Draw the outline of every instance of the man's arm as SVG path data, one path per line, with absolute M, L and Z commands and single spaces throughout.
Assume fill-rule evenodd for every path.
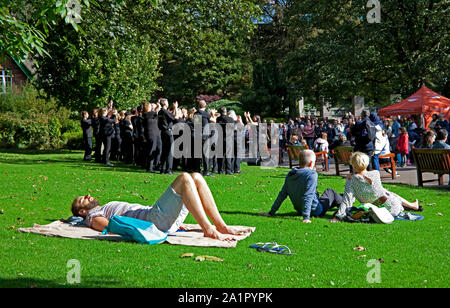
M 304 206 L 302 210 L 303 221 L 305 222 L 309 222 L 310 218 L 311 210 L 313 201 L 316 196 L 317 184 L 317 180 L 318 176 L 315 172 L 309 176 L 308 177 L 306 182 L 306 186 L 307 188 L 304 194 Z
M 98 231 L 102 232 L 105 228 L 108 225 L 109 221 L 107 218 L 100 216 L 93 218 L 91 224 L 91 228 Z
M 286 181 L 285 182 L 274 203 L 273 204 L 271 209 L 270 212 L 266 213 L 261 213 L 258 215 L 267 216 L 273 216 L 278 210 L 286 198 L 287 198 L 288 194 L 287 190 Z

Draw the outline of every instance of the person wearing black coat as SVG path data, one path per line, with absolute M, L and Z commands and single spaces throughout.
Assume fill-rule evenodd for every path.
M 154 173 L 155 171 L 153 168 L 155 164 L 158 154 L 158 140 L 160 137 L 160 131 L 158 127 L 158 109 L 156 109 L 156 105 L 152 104 L 146 103 L 144 107 L 144 112 L 142 116 L 142 123 L 144 135 L 145 143 L 145 167 L 146 171 Z
M 144 140 L 141 113 L 143 107 L 139 106 L 135 108 L 132 108 L 131 112 L 132 114 L 131 119 L 131 123 L 133 127 L 133 133 L 134 151 L 133 164 L 138 164 L 142 166 L 144 165 L 143 160 L 144 160 L 143 149 L 143 144 Z
M 107 117 L 107 109 L 105 108 L 101 108 L 100 125 L 100 133 L 102 138 L 102 142 L 104 147 L 102 158 L 102 162 L 106 164 L 107 166 L 111 166 L 109 155 L 110 155 L 111 145 L 112 138 L 115 133 L 114 127 L 113 126 L 115 122 L 115 117 L 113 116 L 110 118 Z
M 351 130 L 351 134 L 355 137 L 355 141 L 354 152 L 362 152 L 366 154 L 370 157 L 372 157 L 374 153 L 374 143 L 376 135 L 376 129 L 374 124 L 369 118 L 369 114 L 364 110 L 361 115 L 362 119 L 355 124 Z M 370 166 L 369 164 L 368 171 L 371 170 Z
M 180 157 L 174 158 L 173 161 L 173 167 L 175 171 L 180 166 L 182 171 L 186 170 L 186 166 L 187 166 L 186 160 L 187 158 L 183 155 Z M 187 124 L 187 123 L 183 116 L 182 116 L 180 117 L 174 121 L 174 125 L 180 124 L 182 128 L 186 126 L 183 126 Z M 184 131 L 180 130 L 177 134 L 174 134 L 174 142 L 177 141 L 177 139 L 182 138 L 183 138 Z M 184 149 L 187 145 L 183 143 L 182 142 L 178 148 L 178 150 L 182 153 L 184 153 Z M 184 115 L 182 110 L 181 113 Z
M 114 134 L 112 138 L 112 145 L 111 154 L 110 156 L 112 161 L 120 161 L 121 159 L 121 149 L 122 137 L 120 125 L 120 115 L 116 114 L 115 113 L 116 119 L 116 120 L 114 124 L 113 125 L 115 133 Z
M 82 114 L 81 125 L 83 133 L 83 147 L 85 151 L 84 158 L 85 161 L 89 161 L 91 160 L 92 148 L 92 121 L 93 120 L 89 119 L 89 115 L 87 111 L 83 111 Z
M 167 99 L 161 99 L 161 109 L 158 114 L 158 126 L 161 132 L 162 149 L 160 165 L 160 174 L 172 174 L 173 162 L 173 156 L 171 148 L 174 140 L 172 132 L 172 127 L 175 121 L 179 116 L 172 113 L 168 110 L 169 105 Z M 176 112 L 176 108 L 174 111 Z
M 185 167 L 187 172 L 193 172 L 195 168 L 194 147 L 194 115 L 196 111 L 195 107 L 190 109 L 188 110 L 186 118 L 186 123 L 188 126 L 190 130 L 190 135 L 191 135 L 188 153 L 188 157 L 186 159 L 186 167 Z
M 123 120 L 122 121 L 121 129 L 122 139 L 122 155 L 124 163 L 128 164 L 132 164 L 134 160 L 134 151 L 133 132 L 134 128 L 131 122 L 131 114 L 125 114 L 125 116 Z
M 233 164 L 234 148 L 234 129 L 235 121 L 231 117 L 227 116 L 227 110 L 224 106 L 219 109 L 220 116 L 217 118 L 216 123 L 220 125 L 222 131 L 223 145 L 223 155 L 217 159 L 218 161 L 218 173 L 224 173 L 228 175 L 233 175 Z
M 194 131 L 195 136 L 201 135 L 202 140 L 202 158 L 195 158 L 195 167 L 194 171 L 201 173 L 201 167 L 203 161 L 203 173 L 202 171 L 203 176 L 211 176 L 210 172 L 211 162 L 211 158 L 206 156 L 203 150 L 205 142 L 212 136 L 209 132 L 205 132 L 206 125 L 210 122 L 211 118 L 210 114 L 206 110 L 207 105 L 205 101 L 201 100 L 198 105 L 199 109 L 195 112 L 194 117 L 194 123 L 201 123 L 202 131 L 200 135 Z M 194 126 L 197 127 L 197 125 Z
M 100 120 L 98 116 L 98 108 L 94 109 L 93 108 L 91 122 L 92 126 L 92 130 L 95 141 L 95 149 L 94 158 L 96 163 L 100 163 L 101 162 L 102 154 L 102 141 L 100 131 Z

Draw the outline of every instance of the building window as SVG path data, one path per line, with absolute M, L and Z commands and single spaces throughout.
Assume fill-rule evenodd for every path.
M 0 70 L 0 84 L 1 82 L 0 90 L 0 94 L 4 94 L 5 93 L 10 89 L 12 88 L 12 81 L 13 77 L 5 70 Z

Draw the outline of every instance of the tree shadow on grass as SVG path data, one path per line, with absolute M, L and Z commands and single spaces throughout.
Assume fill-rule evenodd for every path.
M 240 215 L 245 215 L 256 216 L 271 219 L 278 218 L 297 219 L 295 220 L 302 219 L 302 215 L 299 213 L 295 211 L 283 213 L 278 213 L 273 216 L 268 217 L 259 215 L 259 213 L 252 212 L 238 211 L 228 211 L 224 210 L 226 211 L 220 211 L 221 214 Z M 332 209 L 326 213 L 323 217 L 318 217 L 321 219 L 326 219 L 328 220 L 332 218 L 335 212 L 335 210 L 333 211 Z
M 113 166 L 111 167 L 100 163 L 96 163 L 93 161 L 83 161 L 81 152 L 77 151 L 64 150 L 44 151 L 30 150 L 6 149 L 1 149 L 0 153 L 15 154 L 21 154 L 17 157 L 13 156 L 5 157 L 0 157 L 0 164 L 21 165 L 40 165 L 65 164 L 70 167 L 83 169 L 90 168 L 105 171 L 134 172 L 140 172 L 144 174 L 145 170 L 139 166 L 136 166 L 119 162 L 112 162 Z M 79 154 L 80 158 L 74 157 L 53 157 L 45 158 L 33 157 L 37 155 L 46 155 L 48 154 L 59 154 L 63 155 L 72 154 Z
M 63 268 L 62 278 L 60 282 L 51 280 L 32 278 L 19 277 L 14 279 L 10 278 L 11 279 L 0 278 L 0 288 L 93 288 L 116 287 L 119 285 L 119 282 L 112 279 L 108 279 L 107 277 L 98 277 L 94 276 L 88 277 L 81 277 L 80 283 L 76 283 L 70 284 L 64 279 L 67 271 L 71 270 L 68 268 Z

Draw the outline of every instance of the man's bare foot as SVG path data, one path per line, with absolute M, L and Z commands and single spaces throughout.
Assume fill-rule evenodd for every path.
M 224 234 L 237 235 L 243 235 L 247 233 L 251 232 L 251 228 L 245 229 L 241 229 L 239 230 L 234 227 L 226 226 L 222 227 L 217 227 L 217 229 L 220 233 Z
M 231 237 L 225 235 L 218 231 L 214 229 L 211 230 L 206 232 L 204 232 L 204 236 L 210 238 L 222 241 L 235 241 L 235 239 Z
M 337 218 L 335 217 L 334 217 L 330 220 L 330 223 L 336 223 L 341 221 Z

